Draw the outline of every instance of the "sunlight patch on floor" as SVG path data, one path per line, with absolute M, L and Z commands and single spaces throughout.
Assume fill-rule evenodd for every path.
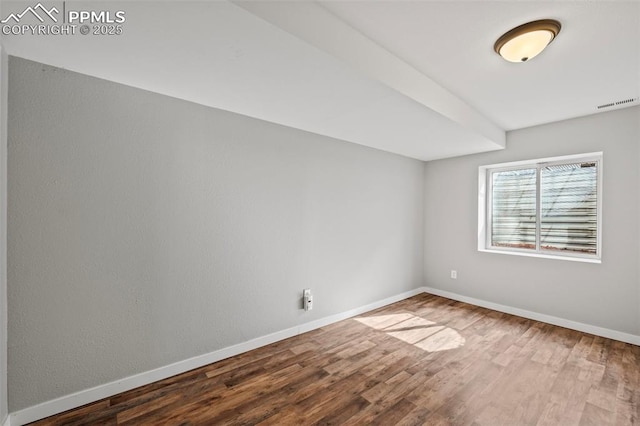
M 435 352 L 455 349 L 464 346 L 465 340 L 457 331 L 451 328 L 443 326 L 438 326 L 436 323 L 409 313 L 396 314 L 362 317 L 354 319 L 361 323 L 375 329 L 384 331 L 391 336 L 429 352 Z

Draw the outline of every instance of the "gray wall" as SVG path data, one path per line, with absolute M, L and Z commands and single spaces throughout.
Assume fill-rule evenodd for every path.
M 8 58 L 4 49 L 0 45 L 0 424 L 3 424 L 8 414 L 7 389 L 7 285 L 6 277 L 7 271 L 6 265 L 7 253 L 6 241 L 7 219 L 6 212 L 7 182 L 7 108 Z
M 9 330 L 9 408 L 13 411 L 74 392 L 377 301 L 423 285 L 423 163 L 418 161 L 268 123 L 12 57 L 9 62 L 8 265 Z M 298 308 L 303 287 L 313 289 L 315 309 L 307 314 Z
M 507 149 L 503 151 L 431 162 L 425 165 L 425 285 L 470 297 L 637 335 L 640 331 L 639 267 L 640 179 L 638 171 L 640 136 L 640 106 L 509 132 L 507 136 Z M 595 264 L 477 252 L 478 166 L 497 163 L 590 152 L 603 151 L 603 211 L 602 264 Z M 453 269 L 458 270 L 458 280 L 452 280 L 449 273 Z

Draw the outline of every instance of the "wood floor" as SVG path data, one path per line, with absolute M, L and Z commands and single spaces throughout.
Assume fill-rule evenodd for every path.
M 39 425 L 127 424 L 173 425 L 230 424 L 255 425 L 365 424 L 396 425 L 624 425 L 640 423 L 640 347 L 509 315 L 431 295 L 423 294 L 368 313 L 137 389 L 35 423 Z

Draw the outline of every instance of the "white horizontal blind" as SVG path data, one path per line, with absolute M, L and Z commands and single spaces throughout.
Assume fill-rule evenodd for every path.
M 562 251 L 577 253 L 596 254 L 598 230 L 597 181 L 598 166 L 596 162 L 589 162 L 546 166 L 541 168 L 540 178 L 541 198 L 541 217 L 540 246 L 541 250 Z
M 491 245 L 495 247 L 505 247 L 525 249 L 536 249 L 536 190 L 537 168 L 519 170 L 499 171 L 492 173 L 492 188 Z

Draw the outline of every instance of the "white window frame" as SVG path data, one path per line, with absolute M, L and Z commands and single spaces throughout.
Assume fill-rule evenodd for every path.
M 602 204 L 603 194 L 602 187 L 603 165 L 603 152 L 594 152 L 590 153 L 553 157 L 531 160 L 519 161 L 489 165 L 479 167 L 478 194 L 478 251 L 482 252 L 495 253 L 553 259 L 557 259 L 593 263 L 601 263 L 602 257 Z M 596 254 L 566 253 L 562 252 L 552 253 L 540 250 L 540 227 L 541 215 L 540 170 L 546 166 L 578 162 L 597 162 L 597 235 Z M 491 246 L 491 227 L 492 185 L 491 176 L 493 172 L 524 169 L 527 168 L 534 168 L 538 170 L 536 189 L 536 250 L 505 247 Z

